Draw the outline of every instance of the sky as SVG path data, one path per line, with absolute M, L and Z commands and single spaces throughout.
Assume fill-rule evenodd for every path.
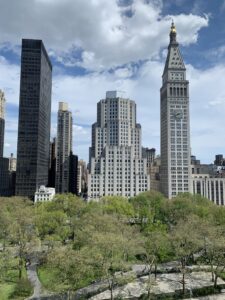
M 0 0 L 0 88 L 5 92 L 6 102 L 6 126 L 4 155 L 8 157 L 12 151 L 16 157 L 17 139 L 19 95 L 21 43 L 22 38 L 42 39 L 48 52 L 53 66 L 51 137 L 56 137 L 58 101 L 67 101 L 73 116 L 73 151 L 81 159 L 88 160 L 89 147 L 91 143 L 91 126 L 96 120 L 97 102 L 105 97 L 106 91 L 111 90 L 123 91 L 123 97 L 135 100 L 137 107 L 137 120 L 142 126 L 142 143 L 144 147 L 156 148 L 156 152 L 160 155 L 160 89 L 162 82 L 162 74 L 166 58 L 170 27 L 173 19 L 177 29 L 177 38 L 187 70 L 187 78 L 190 83 L 190 103 L 191 145 L 192 153 L 203 163 L 212 163 L 216 154 L 225 154 L 225 17 L 225 0 L 66 0 Z

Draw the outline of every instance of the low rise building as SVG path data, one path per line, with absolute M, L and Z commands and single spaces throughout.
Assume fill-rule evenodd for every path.
M 211 201 L 218 205 L 225 205 L 225 178 L 215 176 L 213 177 L 208 174 L 195 174 L 191 176 L 193 177 L 192 178 L 193 194 L 199 194 L 204 197 L 205 197 Z
M 42 186 L 40 186 L 40 188 L 38 190 L 35 194 L 34 201 L 35 203 L 40 202 L 45 202 L 53 200 L 53 199 L 55 195 L 55 188 L 48 187 Z
M 221 155 L 217 155 L 214 164 L 201 164 L 199 160 L 191 159 L 192 164 L 191 167 L 192 172 L 191 177 L 192 190 L 193 194 L 198 194 L 208 199 L 218 205 L 225 205 L 225 168 L 222 164 L 223 156 Z M 191 158 L 195 158 L 194 156 Z

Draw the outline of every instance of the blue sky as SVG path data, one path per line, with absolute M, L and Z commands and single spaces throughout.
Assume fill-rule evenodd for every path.
M 53 65 L 52 120 L 51 137 L 56 136 L 56 121 L 58 101 L 67 101 L 73 114 L 74 124 L 74 132 L 73 151 L 81 158 L 88 160 L 88 151 L 91 141 L 91 125 L 96 119 L 96 103 L 105 96 L 106 90 L 116 90 L 125 91 L 124 95 L 136 101 L 137 105 L 137 118 L 142 127 L 142 134 L 143 146 L 155 147 L 160 154 L 160 123 L 159 114 L 161 77 L 166 57 L 171 20 L 173 19 L 177 28 L 178 39 L 187 69 L 187 74 L 190 84 L 191 140 L 192 154 L 197 156 L 203 162 L 208 163 L 214 161 L 214 155 L 220 153 L 225 154 L 225 46 L 225 0 L 213 0 L 209 1 L 201 0 L 93 0 L 0 0 L 0 87 L 5 93 L 7 102 L 6 111 L 5 157 L 12 152 L 16 154 L 17 138 L 20 68 L 20 47 L 22 38 L 38 38 L 43 39 Z

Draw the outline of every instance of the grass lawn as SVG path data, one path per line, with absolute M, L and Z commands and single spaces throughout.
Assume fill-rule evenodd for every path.
M 6 300 L 10 299 L 10 296 L 14 290 L 16 284 L 14 283 L 9 284 L 7 283 L 0 283 L 0 290 L 1 300 Z
M 0 271 L 2 272 L 0 280 L 0 299 L 3 300 L 13 299 L 14 300 L 21 300 L 25 298 L 23 297 L 19 297 L 13 296 L 13 298 L 9 298 L 16 289 L 19 280 L 18 275 L 19 273 L 17 267 L 18 263 L 18 259 L 16 258 L 8 258 L 7 264 L 7 268 L 5 270 L 4 268 Z M 27 275 L 26 270 L 24 267 L 22 270 L 22 279 L 27 279 Z M 3 267 L 3 261 L 0 261 L 0 265 L 2 263 L 1 267 L 2 265 Z
M 57 279 L 56 270 L 40 266 L 38 269 L 38 276 L 40 281 L 45 289 L 49 291 L 58 292 L 62 291 L 67 290 L 68 287 L 64 284 L 60 283 L 55 279 Z

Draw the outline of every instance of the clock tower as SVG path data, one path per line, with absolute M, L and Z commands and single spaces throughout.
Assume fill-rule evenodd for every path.
M 176 39 L 176 29 L 174 23 L 172 22 L 170 33 L 170 42 L 168 48 L 168 52 L 164 70 L 162 77 L 162 86 L 160 92 L 161 97 L 160 102 L 161 141 L 161 163 L 160 176 L 161 192 L 170 199 L 176 196 L 178 193 L 191 192 L 190 177 L 190 129 L 189 106 L 189 83 L 186 79 L 186 69 L 180 52 L 179 45 Z

